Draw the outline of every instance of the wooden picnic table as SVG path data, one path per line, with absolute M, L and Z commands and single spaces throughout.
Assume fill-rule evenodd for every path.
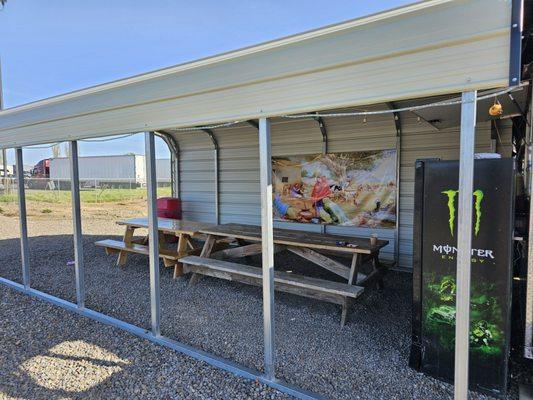
M 387 240 L 378 240 L 372 245 L 370 238 L 352 237 L 298 231 L 283 229 L 274 229 L 274 237 L 275 251 L 287 250 L 345 279 L 347 283 L 342 283 L 291 274 L 275 271 L 275 289 L 341 304 L 342 308 L 341 325 L 346 323 L 348 310 L 352 300 L 358 297 L 366 287 L 376 282 L 381 285 L 386 268 L 379 263 L 379 251 L 389 243 Z M 179 259 L 184 265 L 184 272 L 193 272 L 190 283 L 195 284 L 202 274 L 252 284 L 262 285 L 262 278 L 260 268 L 224 261 L 220 258 L 242 258 L 261 253 L 261 226 L 235 224 L 213 225 L 200 229 L 200 233 L 206 234 L 207 238 L 199 257 L 190 256 Z M 235 239 L 240 246 L 214 252 L 214 245 L 220 240 L 228 240 L 228 238 Z M 327 256 L 319 251 L 336 254 L 351 254 L 351 263 L 349 267 Z M 367 275 L 359 271 L 361 264 L 367 260 L 372 261 L 372 271 Z
M 165 267 L 174 267 L 174 278 L 183 275 L 183 266 L 178 260 L 186 255 L 195 254 L 199 253 L 200 249 L 196 248 L 191 239 L 200 236 L 200 229 L 209 229 L 210 225 L 208 224 L 190 221 L 162 218 L 158 218 L 159 246 L 159 255 L 163 260 Z M 138 240 L 134 240 L 134 234 L 136 229 L 149 227 L 148 218 L 141 217 L 118 221 L 117 224 L 125 227 L 125 233 L 122 241 L 112 240 L 109 239 L 96 242 L 95 244 L 105 248 L 108 254 L 114 253 L 118 253 L 116 266 L 125 266 L 128 253 L 146 254 L 150 253 L 147 244 L 149 239 L 145 236 Z M 167 248 L 167 236 L 177 237 L 177 242 L 174 248 Z

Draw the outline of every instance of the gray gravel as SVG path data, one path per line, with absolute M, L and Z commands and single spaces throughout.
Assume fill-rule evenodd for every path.
M 410 344 L 411 278 L 409 274 L 390 272 L 385 279 L 386 291 L 371 290 L 353 307 L 348 327 L 340 328 L 340 307 L 330 304 L 286 294 L 276 294 L 277 375 L 284 380 L 333 399 L 444 399 L 453 397 L 453 387 L 413 371 L 407 365 Z M 188 288 L 186 278 L 172 280 L 172 270 L 161 268 L 162 334 L 255 369 L 262 369 L 262 289 L 206 277 L 196 286 Z M 231 398 L 245 398 L 256 393 L 255 386 L 211 369 L 173 353 L 116 331 L 65 313 L 47 305 L 39 305 L 47 309 L 39 314 L 41 319 L 48 319 L 37 328 L 32 322 L 36 318 L 18 313 L 14 315 L 32 331 L 44 330 L 44 336 L 37 346 L 48 349 L 63 340 L 64 335 L 75 327 L 73 335 L 81 339 L 87 334 L 102 347 L 124 359 L 141 362 L 143 373 L 158 377 L 161 371 L 170 376 L 173 366 L 187 362 L 192 372 L 188 376 L 197 376 L 201 383 L 198 396 L 177 391 L 186 381 L 174 382 L 168 377 L 157 383 L 163 398 L 170 392 L 178 398 L 225 398 L 216 391 L 227 387 Z M 92 244 L 97 240 L 122 233 L 122 229 L 111 221 L 84 219 L 87 301 L 88 307 L 146 328 L 150 325 L 147 257 L 131 255 L 125 269 L 113 267 L 114 258 Z M 30 223 L 31 244 L 32 264 L 32 286 L 65 299 L 75 301 L 73 269 L 65 264 L 73 257 L 70 221 L 59 220 L 54 222 L 34 221 Z M 17 231 L 15 219 L 0 217 L 0 255 L 0 276 L 21 281 L 18 241 L 14 237 Z M 283 253 L 276 256 L 276 265 L 320 276 L 328 274 L 297 258 Z M 141 374 L 134 373 L 120 380 L 119 392 L 129 387 L 151 383 Z M 533 373 L 519 367 L 515 371 L 516 380 L 532 379 Z M 100 385 L 113 393 L 108 382 L 116 381 L 112 376 Z M 518 398 L 515 383 L 508 398 Z M 14 386 L 9 395 L 16 397 L 21 395 Z M 143 352 L 149 352 L 149 362 L 145 363 Z M 22 360 L 36 355 L 29 350 Z M 472 399 L 488 398 L 474 393 Z M 180 379 L 180 373 L 174 373 L 172 380 Z M 39 336 L 30 334 L 30 342 Z M 16 299 L 27 305 L 29 300 Z M 22 358 L 17 357 L 14 363 L 19 364 Z
M 76 315 L 49 304 L 3 288 L 0 292 L 0 313 L 2 320 L 0 327 L 0 399 L 144 399 L 288 399 L 288 396 L 255 382 L 240 378 L 168 349 L 155 345 L 119 330 Z

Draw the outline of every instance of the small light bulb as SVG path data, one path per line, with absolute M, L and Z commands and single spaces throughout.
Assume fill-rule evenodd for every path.
M 421 123 L 421 117 L 417 117 L 417 122 L 420 123 Z

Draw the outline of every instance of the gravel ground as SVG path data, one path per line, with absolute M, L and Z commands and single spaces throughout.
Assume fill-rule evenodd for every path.
M 276 294 L 276 321 L 277 375 L 286 381 L 333 399 L 440 399 L 453 398 L 453 387 L 413 371 L 407 364 L 410 342 L 411 294 L 411 275 L 391 271 L 385 278 L 386 291 L 371 290 L 352 307 L 349 325 L 340 329 L 340 306 L 286 294 Z M 192 288 L 187 286 L 188 278 L 172 279 L 172 270 L 161 268 L 162 333 L 167 336 L 256 369 L 262 369 L 262 314 L 261 289 L 216 279 L 205 278 Z M 97 240 L 122 233 L 122 229 L 114 224 L 114 219 L 84 219 L 87 307 L 149 329 L 150 314 L 147 257 L 132 255 L 124 269 L 113 267 L 114 258 L 92 244 Z M 45 323 L 35 324 L 33 314 L 14 313 L 17 318 L 33 332 L 43 331 L 42 342 L 33 345 L 49 349 L 63 341 L 62 336 L 75 327 L 73 335 L 83 341 L 87 333 L 100 346 L 137 366 L 138 355 L 146 374 L 168 375 L 176 364 L 172 357 L 182 363 L 185 358 L 115 331 L 108 335 L 110 328 L 104 328 L 43 304 L 47 311 L 38 313 Z M 30 241 L 32 265 L 32 287 L 68 300 L 75 300 L 73 269 L 65 264 L 73 258 L 71 221 L 60 219 L 53 221 L 30 220 Z M 0 276 L 20 281 L 20 259 L 16 219 L 0 216 L 0 251 L 1 257 Z M 242 390 L 242 394 L 228 392 L 231 398 L 245 398 L 254 394 L 256 386 L 247 387 L 241 381 L 206 367 L 194 366 L 190 376 L 201 375 L 204 391 L 196 397 L 191 394 L 181 396 L 185 398 L 225 398 L 217 393 L 221 379 L 232 390 Z M 283 253 L 277 255 L 276 265 L 321 276 L 328 274 L 293 256 Z M 514 369 L 514 381 L 508 398 L 517 398 L 516 381 L 533 380 L 533 373 L 521 366 Z M 157 386 L 164 393 L 173 393 L 178 399 L 186 381 L 174 382 L 164 378 Z M 131 379 L 122 377 L 119 392 L 126 386 L 136 387 L 139 382 L 151 383 L 139 374 L 132 373 Z M 31 349 L 9 363 L 18 365 L 36 354 Z M 25 394 L 14 386 L 9 394 L 15 397 Z M 101 386 L 111 390 L 108 381 L 115 382 L 113 373 Z M 149 352 L 151 361 L 146 364 L 142 354 Z M 482 395 L 472 394 L 472 399 L 487 399 Z M 39 334 L 29 335 L 31 344 Z M 187 359 L 187 365 L 202 365 Z M 178 371 L 173 379 L 181 379 Z M 206 387 L 212 381 L 213 387 Z
M 0 327 L 0 399 L 46 399 L 229 399 L 290 399 L 286 395 L 255 382 L 240 378 L 168 349 L 155 345 L 119 330 L 76 315 L 49 304 L 3 288 L 0 292 L 0 313 L 2 320 Z

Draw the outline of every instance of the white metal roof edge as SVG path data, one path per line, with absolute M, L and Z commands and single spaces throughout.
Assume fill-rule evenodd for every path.
M 260 52 L 266 51 L 341 31 L 395 17 L 443 4 L 452 2 L 455 0 L 423 0 L 411 4 L 372 14 L 319 28 L 254 45 L 183 63 L 149 72 L 136 75 L 54 96 L 24 104 L 0 110 L 0 115 L 6 115 L 72 99 L 86 95 L 92 94 L 160 77 L 214 64 Z

